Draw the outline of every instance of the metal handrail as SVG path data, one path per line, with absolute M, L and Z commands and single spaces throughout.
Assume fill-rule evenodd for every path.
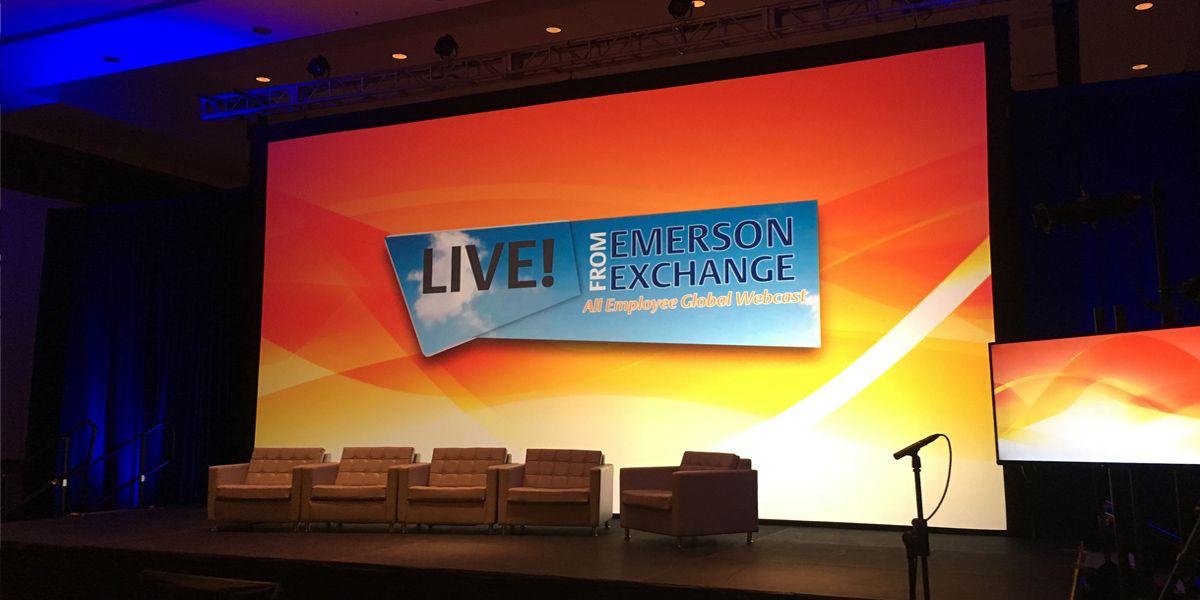
M 57 487 L 61 490 L 60 507 L 65 514 L 67 503 L 67 487 L 70 477 L 80 468 L 78 464 L 72 467 L 70 463 L 70 453 L 71 441 L 78 432 L 86 428 L 89 432 L 87 450 L 80 464 L 91 462 L 94 451 L 98 428 L 96 424 L 90 419 L 84 419 L 61 433 L 53 440 L 26 456 L 26 463 L 51 451 L 57 452 L 61 450 L 63 458 L 62 468 L 56 473 L 55 477 L 24 497 L 14 507 L 6 507 L 5 515 L 7 516 L 23 508 L 49 491 Z
M 138 455 L 136 473 L 133 477 L 107 490 L 101 498 L 97 501 L 95 506 L 102 507 L 120 492 L 133 484 L 138 486 L 135 492 L 135 506 L 140 507 L 142 500 L 140 490 L 140 485 L 145 482 L 148 476 L 153 476 L 170 464 L 175 452 L 175 433 L 173 428 L 164 420 L 143 430 L 138 434 L 126 440 L 112 449 L 107 453 L 82 468 L 87 469 L 107 461 L 136 442 L 138 446 Z M 145 455 L 145 438 L 159 429 L 163 429 L 164 433 L 169 436 L 169 456 L 148 470 L 144 469 Z

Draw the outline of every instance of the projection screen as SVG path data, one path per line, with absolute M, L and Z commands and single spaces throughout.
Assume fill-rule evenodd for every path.
M 616 467 L 677 464 L 684 450 L 727 450 L 752 459 L 759 472 L 760 517 L 768 519 L 905 525 L 914 513 L 911 470 L 890 453 L 936 430 L 954 439 L 954 479 L 935 526 L 1003 530 L 1006 521 L 1001 471 L 995 462 L 988 352 L 994 333 L 989 231 L 987 100 L 984 45 L 970 44 L 820 67 L 540 104 L 274 141 L 267 148 L 265 257 L 256 446 L 325 446 L 336 458 L 344 446 L 412 445 L 425 457 L 438 446 L 505 446 L 519 463 L 527 448 L 599 448 Z M 945 446 L 924 449 L 927 501 L 945 482 Z M 651 303 L 704 299 L 729 305 L 650 309 Z M 740 246 L 723 247 L 721 236 L 745 221 Z M 722 277 L 699 280 L 711 258 Z M 761 257 L 757 273 L 742 273 L 742 261 Z M 591 260 L 603 261 L 607 270 L 593 279 Z M 606 246 L 594 251 L 594 233 L 606 235 Z M 630 258 L 635 232 L 644 252 Z

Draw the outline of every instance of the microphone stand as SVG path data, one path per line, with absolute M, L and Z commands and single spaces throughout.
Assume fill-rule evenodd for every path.
M 928 530 L 928 526 L 923 513 L 923 500 L 920 474 L 921 468 L 921 461 L 916 450 L 911 455 L 915 484 L 917 517 L 912 520 L 912 527 L 901 536 L 906 549 L 908 569 L 908 578 L 909 600 L 916 600 L 916 578 L 918 563 L 920 564 L 923 594 L 924 600 L 930 600 L 929 576 L 928 571 L 928 557 L 930 553 Z

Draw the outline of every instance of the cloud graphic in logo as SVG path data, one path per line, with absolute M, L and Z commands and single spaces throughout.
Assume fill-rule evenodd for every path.
M 427 326 L 437 325 L 453 318 L 472 328 L 484 328 L 485 324 L 481 315 L 472 308 L 471 303 L 481 293 L 475 288 L 470 263 L 463 255 L 460 265 L 460 274 L 463 285 L 460 291 L 432 294 L 422 294 L 413 305 L 414 316 Z M 479 249 L 479 257 L 482 262 L 487 256 L 487 252 L 480 240 L 461 231 L 445 231 L 430 234 L 429 247 L 433 248 L 432 271 L 436 281 L 450 272 L 451 264 L 451 247 L 474 245 Z M 407 280 L 421 282 L 423 278 L 422 270 L 413 270 L 407 276 Z

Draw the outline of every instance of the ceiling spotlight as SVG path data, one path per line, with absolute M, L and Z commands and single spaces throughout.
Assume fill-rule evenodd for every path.
M 270 78 L 266 76 L 257 76 L 256 78 L 255 76 L 255 81 L 262 83 L 267 83 L 272 82 Z
M 1149 65 L 1145 63 L 1139 63 L 1131 66 L 1131 69 L 1137 71 L 1148 69 Z
M 1154 6 L 1154 2 L 1142 2 L 1135 5 L 1134 9 L 1138 11 L 1143 11 L 1148 10 Z
M 446 34 L 437 39 L 433 49 L 438 56 L 444 59 L 449 59 L 457 56 L 459 49 L 459 45 L 453 36 Z
M 331 66 L 327 58 L 322 55 L 318 55 L 309 61 L 306 70 L 314 79 L 328 79 L 331 75 Z
M 675 19 L 683 19 L 691 16 L 693 9 L 692 0 L 670 0 L 667 6 L 667 10 Z
M 267 35 L 272 33 L 272 29 L 268 27 L 259 25 L 261 26 L 255 26 L 250 29 L 255 33 L 262 35 Z
M 691 5 L 695 8 L 700 8 L 705 6 L 706 4 L 705 0 L 693 0 Z
M 408 55 L 403 53 L 392 53 L 391 58 L 398 60 L 404 60 L 408 58 Z
M 546 33 L 557 34 L 562 32 L 562 28 L 555 26 L 549 26 L 545 28 Z

